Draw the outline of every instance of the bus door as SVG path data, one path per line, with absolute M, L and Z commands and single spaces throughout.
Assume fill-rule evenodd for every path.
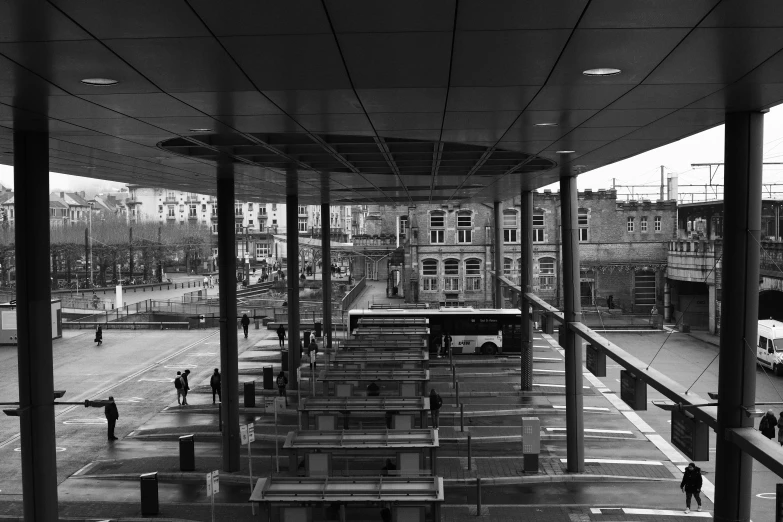
M 504 324 L 502 331 L 503 332 L 502 339 L 502 352 L 521 352 L 521 324 Z
M 440 324 L 435 324 L 431 319 L 430 324 L 430 336 L 429 349 L 431 356 L 436 353 L 440 344 L 442 340 L 442 332 Z

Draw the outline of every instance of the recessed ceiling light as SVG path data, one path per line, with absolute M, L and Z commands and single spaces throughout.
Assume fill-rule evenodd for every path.
M 621 69 L 611 68 L 596 68 L 594 69 L 590 69 L 583 71 L 583 75 L 588 76 L 611 76 L 616 75 L 621 73 Z
M 570 154 L 576 152 L 572 150 L 559 150 L 555 152 L 557 153 L 555 154 Z
M 534 124 L 534 126 L 545 127 L 557 127 L 559 124 L 555 122 L 541 122 L 543 123 L 538 123 Z
M 84 84 L 94 86 L 112 86 L 118 84 L 119 82 L 118 80 L 107 78 L 85 78 L 80 81 Z
M 212 130 L 213 129 L 205 128 L 194 128 L 189 130 L 191 131 L 189 132 L 211 132 Z

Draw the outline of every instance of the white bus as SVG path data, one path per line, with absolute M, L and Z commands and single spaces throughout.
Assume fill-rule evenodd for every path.
M 467 353 L 480 353 L 488 355 L 511 352 L 521 352 L 521 317 L 519 309 L 442 308 L 444 309 L 378 309 L 370 310 L 358 309 L 349 311 L 349 332 L 359 327 L 359 319 L 363 317 L 398 318 L 402 320 L 406 318 L 423 317 L 429 320 L 430 337 L 429 348 L 434 351 L 443 333 L 448 333 L 452 339 L 452 349 L 454 354 Z

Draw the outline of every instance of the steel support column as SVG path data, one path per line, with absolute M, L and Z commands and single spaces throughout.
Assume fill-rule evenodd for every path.
M 502 213 L 502 202 L 496 201 L 493 208 L 494 214 L 495 233 L 494 266 L 496 276 L 493 281 L 494 308 L 503 308 L 502 286 L 499 277 L 503 275 L 504 243 Z
M 756 381 L 756 358 L 761 215 L 763 122 L 763 114 L 755 112 L 727 113 L 725 128 L 725 184 L 722 273 L 723 295 L 732 297 L 723 301 L 721 314 L 718 419 L 716 458 L 715 521 L 750 521 L 752 458 L 725 438 L 724 430 L 731 428 L 753 427 L 753 419 L 745 414 L 742 408 L 754 409 Z
M 53 361 L 51 331 L 48 326 L 51 322 L 50 268 L 48 262 L 50 252 L 48 207 L 49 139 L 47 132 L 14 132 L 14 179 L 16 223 L 15 232 L 15 250 L 17 295 L 18 361 L 23 507 L 25 521 L 56 522 L 58 518 L 57 472 L 53 396 Z
M 331 296 L 332 292 L 331 283 L 331 270 L 326 268 L 328 263 L 331 268 L 331 249 L 330 226 L 330 208 L 329 204 L 321 204 L 321 224 L 322 246 L 322 278 L 323 312 L 324 346 L 328 348 L 332 348 L 332 339 L 331 335 L 332 321 L 332 315 Z
M 288 359 L 289 363 L 289 388 L 298 389 L 299 385 L 297 377 L 297 370 L 301 363 L 300 340 L 299 287 L 299 261 L 298 239 L 299 235 L 298 228 L 298 195 L 289 193 L 286 197 L 286 216 L 287 224 L 286 235 L 287 257 L 287 281 L 289 345 Z M 289 186 L 293 175 L 293 186 L 296 187 L 296 170 L 288 171 Z
M 235 243 L 235 216 L 234 211 L 235 195 L 233 163 L 228 158 L 221 158 L 218 165 L 217 176 L 217 191 L 219 291 L 220 359 L 222 374 L 221 385 L 222 403 L 221 407 L 223 470 L 229 472 L 240 471 L 240 453 L 238 367 L 237 314 L 237 289 Z
M 564 315 L 565 323 L 581 322 L 580 281 L 578 235 L 578 197 L 576 176 L 561 176 L 560 181 L 563 262 Z M 567 468 L 569 472 L 584 472 L 584 434 L 583 401 L 582 348 L 582 339 L 566 326 L 565 331 L 565 364 L 567 451 Z
M 533 366 L 533 324 L 529 312 L 529 302 L 523 298 L 525 294 L 532 292 L 533 278 L 533 243 L 532 238 L 533 200 L 533 193 L 529 191 L 521 191 L 521 235 L 520 239 L 521 249 L 520 298 L 521 320 L 521 391 L 531 391 L 533 382 L 532 372 Z

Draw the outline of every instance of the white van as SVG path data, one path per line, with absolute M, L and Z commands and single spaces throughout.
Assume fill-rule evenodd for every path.
M 768 320 L 759 320 L 758 325 L 757 363 L 762 366 L 772 369 L 778 375 L 783 375 L 783 322 L 770 319 Z

